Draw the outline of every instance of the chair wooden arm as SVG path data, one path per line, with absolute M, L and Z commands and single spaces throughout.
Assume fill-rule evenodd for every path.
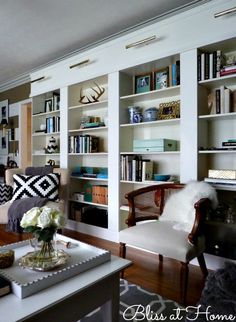
M 126 220 L 126 224 L 130 227 L 136 225 L 136 222 L 141 222 L 139 221 L 158 219 L 159 215 L 162 213 L 164 205 L 165 195 L 165 190 L 170 189 L 178 189 L 183 188 L 183 184 L 166 183 L 168 184 L 158 184 L 141 188 L 135 190 L 128 193 L 126 193 L 125 197 L 128 201 L 129 211 L 128 217 Z M 135 203 L 135 197 L 140 196 L 144 194 L 152 191 L 156 192 L 154 196 L 154 200 L 153 200 L 156 206 L 160 208 L 160 214 L 158 214 L 154 212 L 149 215 L 142 216 L 136 217 L 136 214 L 135 216 L 137 206 Z
M 188 239 L 191 244 L 196 244 L 198 236 L 202 234 L 203 232 L 203 221 L 211 207 L 211 201 L 207 198 L 203 198 L 194 204 L 195 212 L 195 220 L 191 231 L 189 235 L 188 234 Z

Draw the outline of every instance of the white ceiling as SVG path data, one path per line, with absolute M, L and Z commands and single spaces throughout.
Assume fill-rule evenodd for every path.
M 30 72 L 50 62 L 80 49 L 92 43 L 100 41 L 133 26 L 144 22 L 148 20 L 180 7 L 192 4 L 200 4 L 203 0 L 0 0 L 0 19 L 1 23 L 0 34 L 0 87 L 11 82 L 14 79 L 21 78 Z

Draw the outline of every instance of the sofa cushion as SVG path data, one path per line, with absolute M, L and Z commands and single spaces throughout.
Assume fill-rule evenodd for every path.
M 12 202 L 17 199 L 27 198 L 34 197 L 38 197 L 47 198 L 54 201 L 59 199 L 58 191 L 60 179 L 60 175 L 55 173 L 44 175 L 42 176 L 38 175 L 34 176 L 20 175 L 17 174 L 13 175 L 14 184 Z

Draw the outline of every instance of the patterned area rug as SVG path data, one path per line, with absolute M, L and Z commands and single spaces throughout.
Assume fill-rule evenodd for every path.
M 154 293 L 149 292 L 145 290 L 139 286 L 132 284 L 125 280 L 121 279 L 120 282 L 120 322 L 130 321 L 134 322 L 139 321 L 147 322 L 154 321 L 176 321 L 185 320 L 185 311 L 179 311 L 182 307 L 177 303 L 170 300 L 166 299 L 159 295 Z M 83 322 L 103 322 L 100 311 L 99 309 L 89 314 L 85 319 L 84 317 Z

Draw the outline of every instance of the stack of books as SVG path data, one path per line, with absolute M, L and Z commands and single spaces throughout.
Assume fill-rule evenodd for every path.
M 215 185 L 229 185 L 232 187 L 236 188 L 236 170 L 216 170 L 210 169 L 212 170 L 208 170 L 208 177 L 204 179 L 204 181 Z

